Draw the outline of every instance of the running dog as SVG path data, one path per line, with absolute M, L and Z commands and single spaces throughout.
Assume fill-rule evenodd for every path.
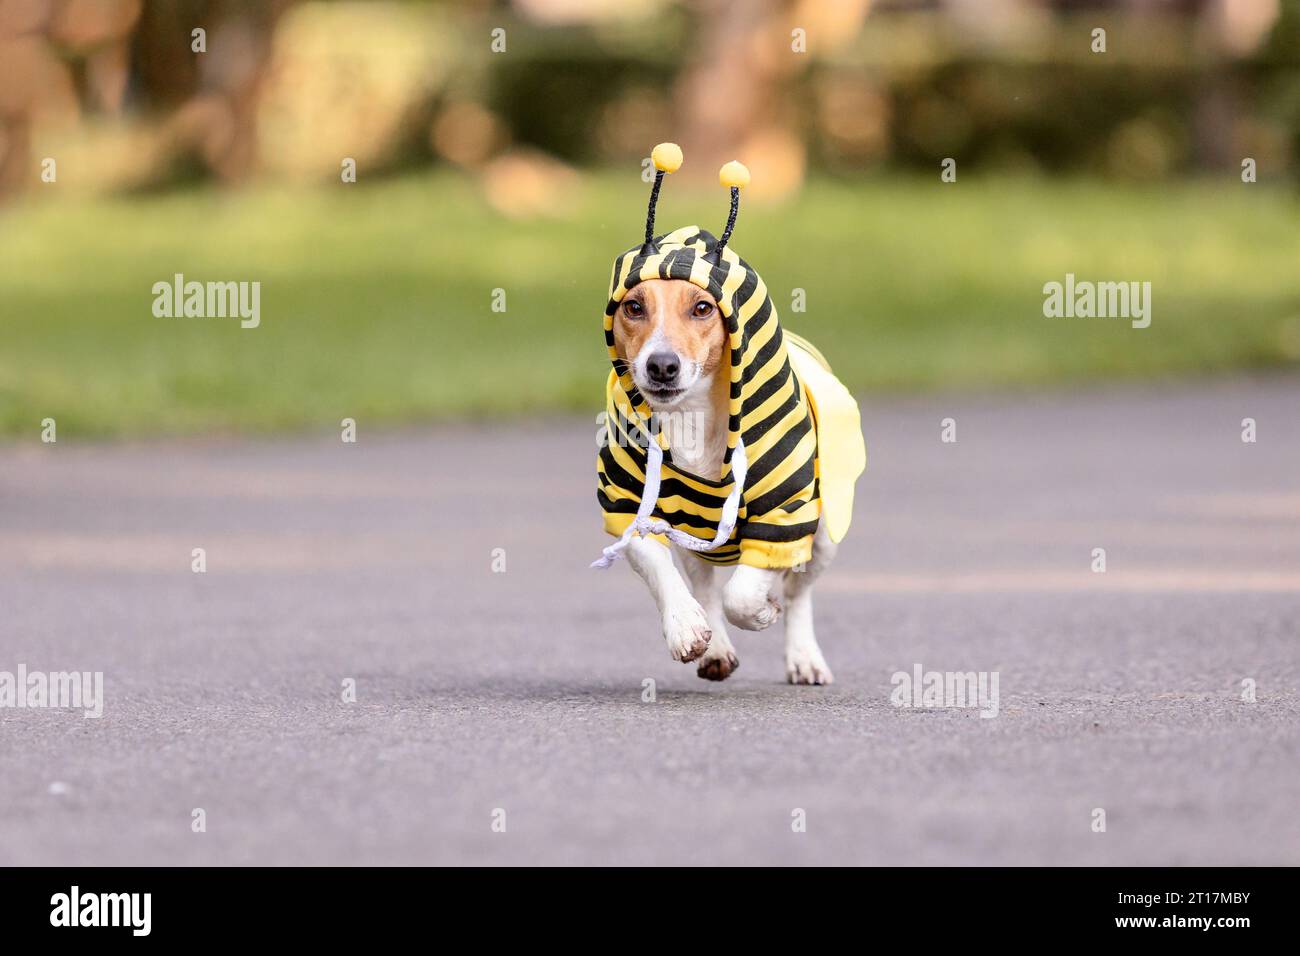
M 740 664 L 726 625 L 758 632 L 784 615 L 786 679 L 795 684 L 830 684 L 834 678 L 814 634 L 811 587 L 830 562 L 851 521 L 854 483 L 866 464 L 857 405 L 816 348 L 780 327 L 774 306 L 759 275 L 728 247 L 748 171 L 735 161 L 721 168 L 720 181 L 732 191 L 730 216 L 720 239 L 692 225 L 658 237 L 654 233 L 655 208 L 663 176 L 679 168 L 682 154 L 673 144 L 660 144 L 651 156 L 657 169 L 644 241 L 616 259 L 603 323 L 612 367 L 606 390 L 607 437 L 598 456 L 598 494 L 607 531 L 618 538 L 592 566 L 606 568 L 623 555 L 648 587 L 661 615 L 663 636 L 673 660 L 697 663 L 697 673 L 708 680 L 725 680 Z M 717 568 L 737 566 L 723 586 Z M 667 544 L 679 553 L 680 573 Z

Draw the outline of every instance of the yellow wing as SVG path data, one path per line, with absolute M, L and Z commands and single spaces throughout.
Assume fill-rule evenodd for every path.
M 866 466 L 866 449 L 861 429 L 859 409 L 853 396 L 833 374 L 825 360 L 815 348 L 799 336 L 786 332 L 785 337 L 792 366 L 809 396 L 816 422 L 818 441 L 818 471 L 822 504 L 822 516 L 832 541 L 839 543 L 846 534 L 852 520 L 854 485 Z

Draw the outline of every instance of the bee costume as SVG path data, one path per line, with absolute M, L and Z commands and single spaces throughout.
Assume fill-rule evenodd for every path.
M 800 337 L 784 333 L 763 281 L 728 245 L 738 212 L 739 190 L 750 182 L 747 168 L 735 161 L 720 169 L 721 185 L 730 188 L 730 213 L 721 239 L 692 225 L 655 237 L 655 209 L 664 175 L 679 168 L 683 156 L 675 143 L 657 145 L 651 157 L 657 170 L 649 202 L 645 240 L 615 259 L 604 320 L 605 339 L 613 367 L 606 385 L 607 436 L 597 457 L 598 499 L 603 509 L 605 530 L 618 538 L 591 567 L 609 567 L 635 535 L 654 535 L 689 550 L 710 563 L 786 570 L 809 560 L 819 521 L 825 521 L 832 541 L 842 540 L 851 522 L 854 483 L 865 467 L 865 451 L 857 404 L 818 351 Z M 721 479 L 706 478 L 675 468 L 667 437 L 633 382 L 629 365 L 617 355 L 613 326 L 619 303 L 636 284 L 653 278 L 687 280 L 708 292 L 717 301 L 729 339 L 730 379 L 727 444 Z

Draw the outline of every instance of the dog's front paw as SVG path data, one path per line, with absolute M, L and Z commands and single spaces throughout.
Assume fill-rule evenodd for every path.
M 818 647 L 788 649 L 786 653 L 786 670 L 788 682 L 796 685 L 828 685 L 833 683 L 833 675 Z
M 766 595 L 748 595 L 742 594 L 733 596 L 725 604 L 725 613 L 729 622 L 742 629 L 753 631 L 760 631 L 766 629 L 778 619 L 782 611 L 781 604 Z
M 712 634 L 705 612 L 694 600 L 680 604 L 667 610 L 663 619 L 663 633 L 671 656 L 675 661 L 689 662 L 701 657 L 708 649 Z
M 780 573 L 741 565 L 734 573 L 724 592 L 724 611 L 727 621 L 740 628 L 753 631 L 764 630 L 776 621 L 781 614 L 782 606 L 771 596 Z

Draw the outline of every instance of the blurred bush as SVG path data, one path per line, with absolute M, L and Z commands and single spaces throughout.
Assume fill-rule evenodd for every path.
M 1300 146 L 1300 0 L 1171 0 L 1167 3 L 1012 0 L 975 4 L 929 0 L 694 0 L 483 0 L 355 3 L 233 0 L 0 0 L 0 199 L 40 183 L 41 158 L 61 158 L 60 182 L 87 189 L 155 188 L 199 176 L 224 180 L 332 178 L 346 156 L 371 173 L 439 160 L 479 173 L 491 197 L 513 195 L 500 184 L 554 170 L 639 159 L 655 140 L 676 139 L 690 158 L 683 177 L 711 178 L 719 162 L 740 155 L 755 168 L 755 192 L 788 193 L 813 169 L 845 174 L 878 167 L 936 170 L 942 157 L 958 157 L 962 171 L 1025 169 L 1144 180 L 1236 167 L 1250 155 L 1269 176 L 1296 175 Z M 1107 31 L 1106 52 L 1092 51 L 1092 30 Z M 193 30 L 206 30 L 206 51 L 193 52 Z

